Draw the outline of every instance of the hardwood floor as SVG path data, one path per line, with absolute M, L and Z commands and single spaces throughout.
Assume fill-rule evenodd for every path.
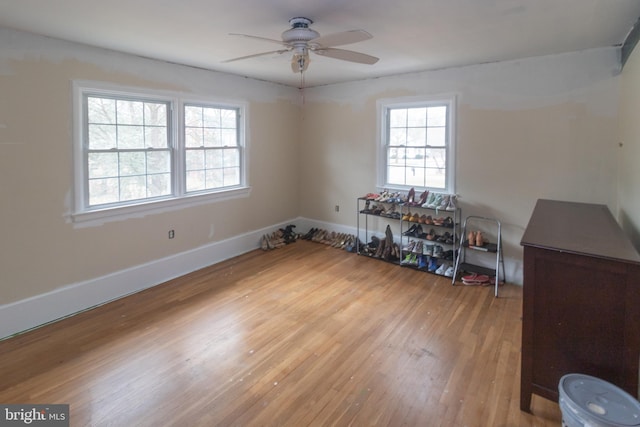
M 317 243 L 301 241 L 270 252 L 255 251 L 92 310 L 0 342 L 0 403 L 70 403 L 71 426 L 364 426 L 560 426 L 561 415 L 557 403 L 533 396 L 532 415 L 519 411 L 522 288 L 506 284 L 499 299 L 494 298 L 492 288 L 452 286 L 447 279 L 363 257 Z

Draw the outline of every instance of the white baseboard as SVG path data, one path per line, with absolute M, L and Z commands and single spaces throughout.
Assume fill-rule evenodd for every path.
M 0 306 L 0 340 L 109 302 L 160 284 L 172 279 L 250 251 L 259 247 L 260 239 L 263 234 L 270 233 L 289 224 L 297 224 L 296 232 L 301 232 L 298 225 L 301 221 L 297 219 L 247 233 L 144 264 L 78 283 L 71 284 L 43 294 Z

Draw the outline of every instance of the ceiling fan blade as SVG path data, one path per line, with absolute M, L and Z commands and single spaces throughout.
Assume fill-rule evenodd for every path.
M 342 60 L 358 63 L 371 65 L 376 63 L 379 59 L 379 58 L 362 53 L 348 50 L 329 48 L 322 48 L 314 50 L 316 54 Z
M 274 54 L 281 54 L 289 51 L 289 49 L 282 49 L 280 50 L 272 51 L 249 55 L 230 59 L 228 60 L 222 61 L 222 63 L 227 63 L 246 59 L 263 56 Z
M 236 36 L 260 40 L 278 44 L 281 45 L 286 45 L 280 40 L 278 40 L 267 38 L 256 36 L 244 34 L 236 33 L 229 33 L 229 35 Z
M 363 30 L 351 30 L 348 31 L 330 34 L 316 38 L 310 41 L 310 44 L 315 44 L 321 47 L 330 47 L 344 45 L 364 41 L 372 38 L 374 36 Z

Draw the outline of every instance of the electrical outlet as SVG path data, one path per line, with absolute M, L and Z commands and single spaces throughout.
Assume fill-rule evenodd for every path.
M 171 239 L 173 239 L 175 237 L 175 233 L 173 229 L 171 230 L 169 230 L 168 234 L 168 238 Z
M 335 205 L 335 212 L 339 212 L 340 207 L 338 206 L 340 205 Z

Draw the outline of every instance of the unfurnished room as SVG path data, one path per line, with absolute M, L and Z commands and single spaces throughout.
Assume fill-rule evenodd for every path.
M 640 1 L 632 0 L 289 1 L 169 1 L 0 0 L 0 221 L 0 426 L 640 426 L 640 47 Z

